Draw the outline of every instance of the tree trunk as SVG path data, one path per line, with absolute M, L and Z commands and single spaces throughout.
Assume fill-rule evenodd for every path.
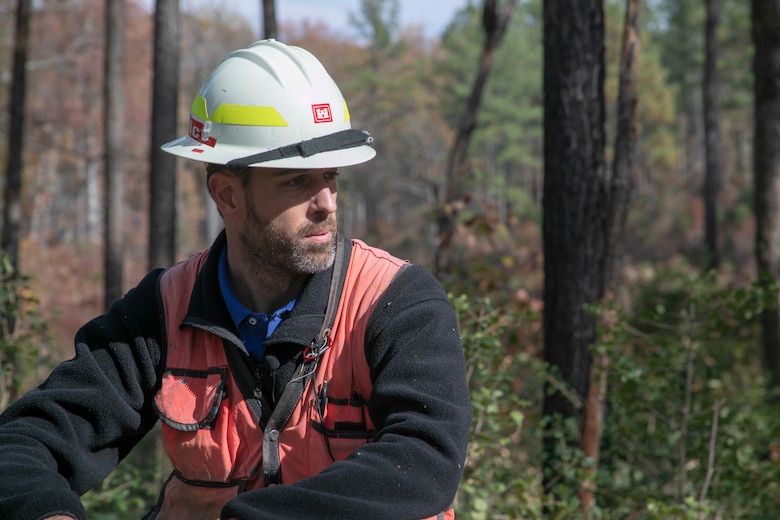
M 277 39 L 277 24 L 275 4 L 275 0 L 262 0 L 263 26 L 263 37 L 267 39 Z
M 543 484 L 546 492 L 551 494 L 566 476 L 560 456 L 560 440 L 555 436 L 562 426 L 556 419 L 574 419 L 582 427 L 580 413 L 588 393 L 592 356 L 590 350 L 596 335 L 595 319 L 584 307 L 600 300 L 604 292 L 609 204 L 609 182 L 605 159 L 604 50 L 604 8 L 601 0 L 544 0 L 544 152 L 543 225 L 545 290 L 544 325 L 544 360 L 569 391 L 564 393 L 551 383 L 545 385 L 543 415 L 550 420 L 545 425 Z M 580 440 L 566 437 L 567 444 L 578 445 Z
M 31 0 L 18 0 L 16 15 L 16 31 L 14 43 L 14 54 L 11 93 L 9 107 L 8 153 L 5 184 L 3 218 L 2 252 L 9 257 L 14 266 L 18 266 L 18 250 L 20 238 L 21 214 L 22 156 L 23 147 L 24 113 L 26 86 L 26 70 L 31 10 Z
M 640 15 L 642 8 L 642 0 L 626 0 L 626 6 L 620 66 L 617 114 L 617 126 L 610 192 L 605 276 L 606 284 L 606 297 L 610 299 L 617 298 L 622 278 L 621 274 L 623 264 L 625 224 L 633 190 L 637 147 L 636 112 L 637 103 L 636 74 L 640 43 Z M 610 359 L 606 352 L 600 352 L 595 355 L 591 366 L 588 390 L 583 417 L 582 444 L 584 455 L 594 462 L 587 470 L 588 476 L 593 476 L 598 467 L 600 455 L 600 443 L 603 430 L 607 387 L 607 378 Z M 596 506 L 593 479 L 587 478 L 580 485 L 579 496 L 583 509 L 588 510 Z M 604 331 L 610 331 L 612 315 L 605 315 L 601 324 Z
M 756 223 L 756 240 L 755 244 L 757 268 L 759 276 L 779 277 L 780 273 L 780 193 L 780 95 L 780 4 L 775 0 L 752 0 L 752 36 L 755 50 L 753 66 L 754 78 L 754 199 Z M 770 306 L 762 313 L 763 347 L 769 375 L 769 385 L 772 390 L 780 389 L 780 319 L 776 297 Z
M 468 168 L 467 156 L 472 135 L 477 125 L 477 115 L 486 83 L 490 73 L 494 56 L 505 34 L 517 1 L 511 0 L 503 4 L 500 0 L 485 0 L 482 19 L 485 39 L 476 74 L 465 108 L 457 124 L 455 140 L 448 159 L 445 172 L 445 199 L 441 204 L 437 220 L 438 234 L 434 263 L 436 273 L 441 279 L 451 268 L 450 250 L 458 213 L 464 204 L 464 181 Z
M 636 110 L 638 101 L 636 72 L 640 46 L 640 15 L 643 8 L 643 0 L 626 0 L 626 7 L 620 63 L 617 114 L 617 124 L 610 190 L 609 230 L 607 252 L 607 264 L 605 270 L 607 292 L 616 297 L 620 284 L 623 265 L 624 245 L 624 234 L 628 210 L 634 189 L 635 167 L 637 160 L 637 133 Z
M 154 36 L 154 63 L 149 186 L 150 193 L 149 220 L 149 268 L 170 266 L 174 263 L 176 251 L 176 196 L 177 192 L 176 173 L 176 157 L 161 151 L 160 146 L 176 137 L 178 113 L 179 49 L 180 19 L 179 12 L 179 0 L 157 0 L 154 18 L 155 23 Z
M 718 200 L 721 184 L 722 156 L 722 140 L 720 124 L 721 115 L 720 106 L 720 81 L 717 69 L 718 46 L 717 39 L 717 32 L 720 16 L 720 0 L 707 0 L 706 37 L 704 84 L 705 169 L 704 193 L 705 209 L 705 242 L 706 264 L 709 269 L 717 269 L 720 264 L 720 256 L 718 244 L 717 214 Z
M 105 271 L 104 302 L 106 309 L 117 299 L 122 296 L 123 254 L 122 218 L 123 212 L 123 173 L 122 162 L 124 115 L 123 61 L 124 55 L 123 37 L 124 29 L 124 0 L 110 0 L 106 2 L 105 25 L 105 45 L 104 68 L 105 75 L 104 92 L 104 136 L 105 156 L 104 160 L 105 192 L 104 267 Z
M 8 151 L 4 199 L 2 241 L 0 254 L 7 255 L 10 262 L 10 267 L 0 266 L 0 272 L 6 291 L 14 291 L 14 280 L 18 278 L 18 251 L 20 238 L 21 216 L 21 193 L 24 114 L 26 83 L 26 70 L 31 12 L 31 0 L 18 0 L 15 20 L 16 28 L 14 47 L 13 67 L 9 114 Z M 20 310 L 13 308 L 13 303 L 5 303 L 0 324 L 0 363 L 0 410 L 18 398 L 17 370 L 19 353 L 12 345 L 8 346 L 5 340 L 13 336 L 16 324 L 16 313 Z M 9 301 L 16 300 L 10 297 Z

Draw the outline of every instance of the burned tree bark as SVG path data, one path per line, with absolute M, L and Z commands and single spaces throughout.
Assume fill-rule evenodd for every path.
M 170 266 L 175 262 L 176 242 L 176 157 L 163 151 L 159 148 L 163 143 L 176 139 L 178 118 L 179 46 L 180 23 L 179 0 L 157 0 L 155 11 L 152 118 L 149 184 L 149 268 Z
M 2 252 L 9 257 L 15 267 L 18 263 L 18 250 L 20 238 L 21 216 L 22 155 L 24 128 L 24 114 L 26 83 L 26 70 L 31 11 L 31 0 L 18 0 L 16 15 L 16 32 L 14 40 L 14 57 L 9 111 L 8 152 L 5 180 L 3 217 Z
M 721 117 L 720 104 L 720 82 L 717 67 L 718 52 L 717 33 L 720 16 L 720 0 L 706 0 L 707 9 L 704 82 L 704 96 L 705 166 L 704 198 L 705 204 L 705 244 L 706 264 L 709 269 L 717 269 L 720 264 L 720 253 L 718 245 L 718 229 L 717 220 L 718 198 L 721 186 L 722 166 L 722 137 L 720 121 Z
M 755 50 L 753 66 L 754 81 L 754 209 L 756 220 L 756 237 L 755 246 L 758 276 L 777 278 L 780 274 L 780 149 L 777 145 L 780 140 L 780 6 L 776 0 L 752 0 L 752 34 Z M 773 298 L 774 304 L 767 307 L 762 313 L 763 343 L 764 354 L 769 374 L 769 388 L 775 390 L 780 389 L 780 311 L 777 298 Z
M 124 106 L 123 68 L 124 48 L 123 44 L 124 28 L 124 6 L 122 0 L 109 0 L 105 6 L 105 45 L 104 68 L 105 77 L 103 94 L 104 108 L 104 169 L 105 181 L 104 264 L 104 302 L 106 309 L 123 294 L 123 207 L 123 177 L 122 158 L 123 152 Z
M 544 150 L 545 172 L 543 195 L 543 224 L 545 293 L 544 324 L 544 359 L 560 384 L 546 383 L 543 414 L 547 420 L 545 426 L 543 482 L 546 493 L 552 494 L 567 476 L 563 464 L 559 434 L 565 428 L 567 444 L 578 447 L 580 439 L 572 437 L 570 428 L 572 421 L 581 428 L 584 401 L 589 394 L 592 359 L 591 348 L 596 338 L 595 317 L 587 311 L 587 306 L 601 300 L 605 285 L 608 238 L 610 186 L 605 156 L 604 49 L 604 7 L 600 0 L 545 0 L 543 9 L 544 23 Z
M 610 192 L 609 209 L 607 217 L 608 227 L 605 275 L 605 296 L 607 300 L 617 298 L 620 288 L 624 249 L 624 234 L 628 210 L 633 190 L 634 171 L 637 139 L 636 120 L 637 95 L 636 82 L 637 61 L 640 47 L 640 15 L 643 0 L 626 0 L 626 6 L 620 64 L 617 116 L 617 126 Z M 597 470 L 600 456 L 600 444 L 603 430 L 607 389 L 607 378 L 610 360 L 607 352 L 596 352 L 591 365 L 588 391 L 584 406 L 582 433 L 582 448 L 585 455 L 594 462 L 587 472 L 590 476 Z M 595 506 L 595 489 L 590 478 L 580 484 L 579 496 L 583 509 L 590 509 Z M 609 331 L 611 316 L 608 314 L 601 319 L 602 330 Z

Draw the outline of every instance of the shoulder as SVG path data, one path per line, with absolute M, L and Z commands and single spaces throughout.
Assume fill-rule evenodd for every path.
M 462 359 L 462 348 L 456 314 L 443 287 L 432 273 L 420 265 L 408 264 L 393 280 L 381 296 L 368 319 L 365 338 L 365 353 L 374 381 L 384 364 L 402 351 L 411 355 L 397 357 L 412 363 L 427 363 L 435 359 L 444 360 L 444 366 Z
M 420 299 L 447 299 L 446 294 L 440 283 L 432 273 L 424 267 L 400 258 L 383 249 L 371 246 L 360 240 L 351 239 L 352 247 L 350 269 L 359 271 L 352 274 L 362 277 L 380 271 L 391 275 L 386 284 L 383 299 L 397 299 L 401 297 L 407 303 Z
M 351 240 L 349 263 L 344 276 L 342 293 L 352 300 L 356 298 L 360 301 L 362 306 L 367 309 L 382 296 L 387 289 L 394 281 L 400 271 L 409 265 L 407 261 L 400 259 L 381 249 L 369 246 L 360 240 Z
M 374 330 L 383 328 L 391 321 L 400 320 L 410 326 L 409 322 L 413 322 L 416 328 L 425 324 L 432 325 L 434 321 L 444 320 L 449 324 L 454 320 L 454 311 L 444 288 L 435 276 L 424 267 L 416 264 L 406 264 L 403 269 L 398 271 L 384 291 L 375 308 L 371 320 Z
M 373 263 L 386 263 L 395 266 L 399 268 L 409 263 L 407 260 L 401 259 L 382 249 L 371 246 L 358 239 L 351 239 L 351 258 L 364 262 Z
M 171 283 L 172 280 L 182 278 L 195 278 L 205 263 L 209 256 L 210 249 L 206 249 L 192 255 L 188 258 L 168 268 L 163 274 L 161 284 Z

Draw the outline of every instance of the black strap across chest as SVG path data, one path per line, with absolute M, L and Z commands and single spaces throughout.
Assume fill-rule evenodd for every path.
M 223 341 L 226 356 L 236 382 L 255 421 L 264 431 L 263 437 L 262 460 L 265 486 L 281 483 L 281 463 L 279 451 L 280 437 L 282 432 L 305 392 L 316 371 L 320 357 L 330 346 L 330 337 L 345 280 L 349 255 L 345 251 L 348 246 L 345 237 L 339 235 L 337 242 L 325 313 L 319 332 L 299 356 L 298 365 L 274 407 L 263 395 L 259 378 L 245 358 L 244 354 L 227 340 Z
M 279 442 L 282 431 L 296 408 L 315 373 L 321 355 L 330 347 L 331 331 L 337 311 L 346 274 L 344 238 L 340 236 L 337 242 L 326 311 L 319 333 L 303 352 L 301 362 L 285 388 L 264 428 L 262 455 L 265 486 L 281 483 L 281 463 L 279 451 Z

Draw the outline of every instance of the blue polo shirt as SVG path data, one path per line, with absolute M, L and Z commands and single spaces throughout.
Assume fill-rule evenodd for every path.
M 264 350 L 263 344 L 267 337 L 271 335 L 281 321 L 287 317 L 297 301 L 297 297 L 271 315 L 253 312 L 247 308 L 237 299 L 230 286 L 227 269 L 226 248 L 223 248 L 220 258 L 218 270 L 219 283 L 222 295 L 234 323 L 247 350 L 257 364 L 262 361 Z

